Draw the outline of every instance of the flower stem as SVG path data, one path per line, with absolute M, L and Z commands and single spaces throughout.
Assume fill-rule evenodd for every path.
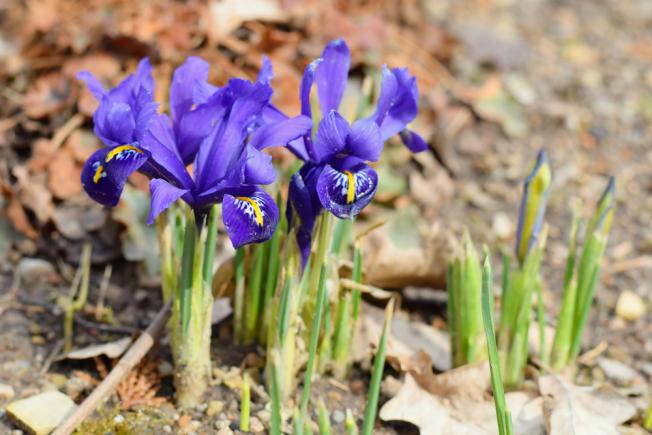
M 173 311 L 170 324 L 171 347 L 176 369 L 175 382 L 177 403 L 182 408 L 189 408 L 200 403 L 209 381 L 211 368 L 210 355 L 211 316 L 213 303 L 212 286 L 212 270 L 217 229 L 217 207 L 213 207 L 209 214 L 208 225 L 204 225 L 198 236 L 196 229 L 196 225 L 192 211 L 188 209 L 186 213 L 184 244 L 177 300 L 173 304 Z

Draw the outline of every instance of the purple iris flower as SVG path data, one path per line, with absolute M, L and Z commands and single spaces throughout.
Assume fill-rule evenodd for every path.
M 304 263 L 309 256 L 313 227 L 318 216 L 324 208 L 339 218 L 354 218 L 372 199 L 376 191 L 378 180 L 376 172 L 366 163 L 378 161 L 385 141 L 398 133 L 407 147 L 414 153 L 427 149 L 427 143 L 417 134 L 406 127 L 416 117 L 418 108 L 418 94 L 416 80 L 405 68 L 383 68 L 381 88 L 376 110 L 370 117 L 358 120 L 351 124 L 338 112 L 348 79 L 350 60 L 349 48 L 341 38 L 329 43 L 324 50 L 321 57 L 309 64 L 304 73 L 300 89 L 302 115 L 312 118 L 310 95 L 313 85 L 317 88 L 318 101 L 323 117 L 317 127 L 314 139 L 308 134 L 288 144 L 288 148 L 305 163 L 290 181 L 288 219 L 298 218 L 297 239 Z
M 170 115 L 157 113 L 157 104 L 153 100 L 153 82 L 149 60 L 142 60 L 136 72 L 109 92 L 88 72 L 78 74 L 101 103 L 94 114 L 95 132 L 107 147 L 94 152 L 82 170 L 82 184 L 90 197 L 106 206 L 116 206 L 128 176 L 138 170 L 150 177 L 151 202 L 149 222 L 180 198 L 192 207 L 199 225 L 212 204 L 223 203 L 222 217 L 228 234 L 235 248 L 245 244 L 266 241 L 273 233 L 278 221 L 278 210 L 274 200 L 258 186 L 274 182 L 275 174 L 270 155 L 261 151 L 266 147 L 282 145 L 305 134 L 313 124 L 307 116 L 288 118 L 271 106 L 271 64 L 265 59 L 258 80 L 254 82 L 233 78 L 223 88 L 207 84 L 209 64 L 199 58 L 191 57 L 174 72 L 169 92 Z M 192 172 L 186 167 L 192 163 Z

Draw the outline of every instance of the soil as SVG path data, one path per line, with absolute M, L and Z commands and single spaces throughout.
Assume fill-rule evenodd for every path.
M 650 312 L 630 323 L 614 314 L 620 293 L 629 289 L 648 302 L 652 299 L 652 80 L 652 5 L 648 0 L 615 1 L 473 0 L 428 2 L 379 0 L 363 4 L 303 7 L 278 20 L 241 23 L 224 39 L 189 30 L 204 10 L 192 1 L 185 9 L 174 1 L 154 19 L 132 14 L 134 6 L 121 2 L 89 2 L 87 21 L 61 16 L 66 10 L 80 6 L 77 1 L 37 1 L 40 19 L 23 2 L 11 0 L 0 11 L 0 59 L 7 59 L 0 71 L 0 189 L 4 195 L 0 224 L 0 246 L 0 383 L 12 386 L 16 397 L 25 397 L 49 388 L 61 388 L 79 402 L 93 388 L 79 372 L 100 379 L 95 361 L 53 361 L 61 346 L 63 313 L 56 301 L 67 294 L 83 241 L 90 240 L 94 248 L 90 299 L 75 328 L 75 347 L 115 340 L 146 327 L 162 304 L 154 274 L 140 261 L 126 261 L 130 251 L 124 245 L 125 221 L 110 213 L 95 227 L 92 222 L 98 208 L 72 186 L 72 193 L 57 191 L 66 181 L 48 182 L 57 175 L 47 162 L 58 150 L 39 163 L 37 141 L 54 136 L 77 112 L 85 113 L 83 95 L 73 82 L 69 70 L 102 54 L 114 59 L 103 66 L 109 78 L 144 54 L 153 54 L 161 76 L 191 52 L 210 57 L 222 74 L 252 73 L 251 57 L 272 47 L 287 80 L 280 85 L 279 102 L 291 108 L 298 91 L 298 78 L 306 60 L 316 56 L 325 40 L 345 35 L 354 53 L 357 74 L 378 65 L 378 59 L 366 59 L 365 50 L 393 65 L 405 65 L 418 74 L 423 111 L 414 128 L 425 133 L 431 146 L 429 153 L 395 169 L 406 180 L 408 197 L 383 201 L 392 209 L 416 203 L 424 222 L 439 221 L 456 236 L 467 226 L 476 244 L 486 243 L 494 250 L 512 247 L 522 182 L 540 147 L 546 147 L 553 170 L 553 185 L 548 208 L 549 239 L 543 269 L 544 301 L 551 325 L 559 308 L 572 201 L 581 199 L 583 216 L 588 218 L 610 175 L 618 178 L 617 208 L 604 261 L 603 275 L 584 340 L 585 350 L 606 342 L 605 355 L 626 363 L 650 380 L 652 349 Z M 174 408 L 165 346 L 159 346 L 147 359 L 158 362 L 163 405 L 122 411 L 114 397 L 97 416 L 101 423 L 85 428 L 84 433 L 100 432 L 117 419 L 133 433 L 215 433 L 226 426 L 238 434 L 239 392 L 218 381 L 211 387 L 205 405 L 189 413 Z M 366 401 L 368 369 L 357 365 L 348 380 L 318 379 L 312 396 L 325 398 L 336 433 L 343 433 L 343 414 L 350 407 L 360 423 Z M 214 327 L 214 365 L 220 374 L 240 366 L 247 355 L 263 356 L 262 348 L 232 346 L 230 319 Z M 423 322 L 446 327 L 441 287 L 423 291 L 438 294 L 434 303 L 404 303 Z M 114 329 L 96 319 L 94 310 L 106 264 L 113 267 L 105 304 L 114 314 Z M 95 145 L 88 119 L 60 147 L 73 153 Z M 89 223 L 79 236 L 55 216 L 62 209 L 74 211 L 73 218 Z M 254 392 L 251 414 L 267 426 L 269 408 Z M 382 423 L 376 433 L 418 433 L 413 425 Z M 112 8 L 124 20 L 118 32 L 99 13 Z M 482 110 L 481 101 L 494 98 L 500 91 L 510 96 L 491 110 Z M 0 434 L 16 430 L 0 410 Z M 24 183 L 14 168 L 28 165 L 33 167 Z M 223 401 L 223 410 L 207 416 L 208 405 Z M 176 22 L 168 34 L 155 24 Z M 366 215 L 370 220 L 380 207 L 374 207 Z M 74 170 L 84 161 L 75 156 Z M 0 398 L 2 408 L 9 400 Z

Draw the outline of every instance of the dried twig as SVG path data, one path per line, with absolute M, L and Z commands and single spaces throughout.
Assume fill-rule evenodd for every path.
M 139 337 L 102 382 L 84 401 L 73 413 L 67 417 L 51 435 L 68 435 L 95 410 L 102 400 L 106 398 L 126 376 L 140 361 L 150 349 L 160 334 L 170 314 L 170 302 L 168 302 L 159 312 L 153 321 L 144 333 Z

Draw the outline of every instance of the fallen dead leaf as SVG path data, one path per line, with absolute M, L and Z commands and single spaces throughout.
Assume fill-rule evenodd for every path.
M 30 174 L 25 166 L 16 166 L 11 170 L 18 180 L 18 196 L 22 204 L 33 211 L 40 223 L 46 223 L 49 219 L 53 211 L 52 198 L 52 194 L 46 186 L 46 174 L 42 173 Z
M 43 138 L 39 138 L 33 144 L 31 156 L 27 164 L 28 169 L 33 173 L 46 170 L 51 161 L 56 149 L 50 140 Z
M 617 426 L 631 419 L 636 414 L 636 409 L 627 399 L 623 397 L 611 386 L 607 384 L 596 387 L 585 387 L 577 386 L 557 375 L 551 374 L 539 378 L 539 386 L 541 393 L 544 397 L 544 414 L 547 433 L 551 435 L 564 435 L 568 434 L 581 435 L 615 435 L 619 433 Z
M 429 365 L 433 365 L 438 370 L 447 370 L 451 368 L 450 345 L 448 334 L 425 323 L 410 321 L 404 313 L 397 312 L 392 320 L 391 333 L 388 341 L 387 354 L 387 359 L 400 370 L 406 371 L 415 366 L 414 355 L 420 352 L 426 352 Z M 384 311 L 364 303 L 360 324 L 355 336 L 354 355 L 354 360 L 359 361 L 369 357 L 380 336 L 384 318 Z
M 9 204 L 6 209 L 6 213 L 14 229 L 26 236 L 32 239 L 36 239 L 38 234 L 37 232 L 30 222 L 19 200 L 14 196 L 9 200 Z
M 81 178 L 81 167 L 76 164 L 74 154 L 67 146 L 58 150 L 50 162 L 48 169 L 48 186 L 56 198 L 61 199 L 67 199 L 81 192 L 82 188 L 80 180 Z
M 402 288 L 408 285 L 441 288 L 445 285 L 446 267 L 448 257 L 454 247 L 454 237 L 437 221 L 428 227 L 423 225 L 415 208 L 409 207 L 399 211 L 393 215 L 383 227 L 373 231 L 363 239 L 362 245 L 365 276 L 369 284 L 383 288 Z
M 51 74 L 39 78 L 35 82 L 27 91 L 23 98 L 22 106 L 24 111 L 27 116 L 33 119 L 40 119 L 55 113 L 67 106 L 70 94 L 69 83 L 65 78 L 59 74 Z
M 282 10 L 279 2 L 272 0 L 251 0 L 246 2 L 242 2 L 237 0 L 225 0 L 221 1 L 212 1 L 209 7 L 210 23 L 208 30 L 209 39 L 213 41 L 218 41 L 222 38 L 228 35 L 239 27 L 246 21 L 252 20 L 277 21 L 281 21 L 285 19 L 286 13 Z
M 419 427 L 421 435 L 435 435 L 498 434 L 493 398 L 487 393 L 489 386 L 489 371 L 487 363 L 482 363 L 458 368 L 430 378 L 431 386 L 435 388 L 436 392 L 427 389 L 411 374 L 407 374 L 404 383 L 397 396 L 388 401 L 380 410 L 380 419 L 387 421 L 399 420 L 409 422 Z M 530 392 L 513 392 L 506 395 L 507 406 L 512 414 L 514 433 L 520 435 L 539 435 L 544 433 L 541 398 Z

